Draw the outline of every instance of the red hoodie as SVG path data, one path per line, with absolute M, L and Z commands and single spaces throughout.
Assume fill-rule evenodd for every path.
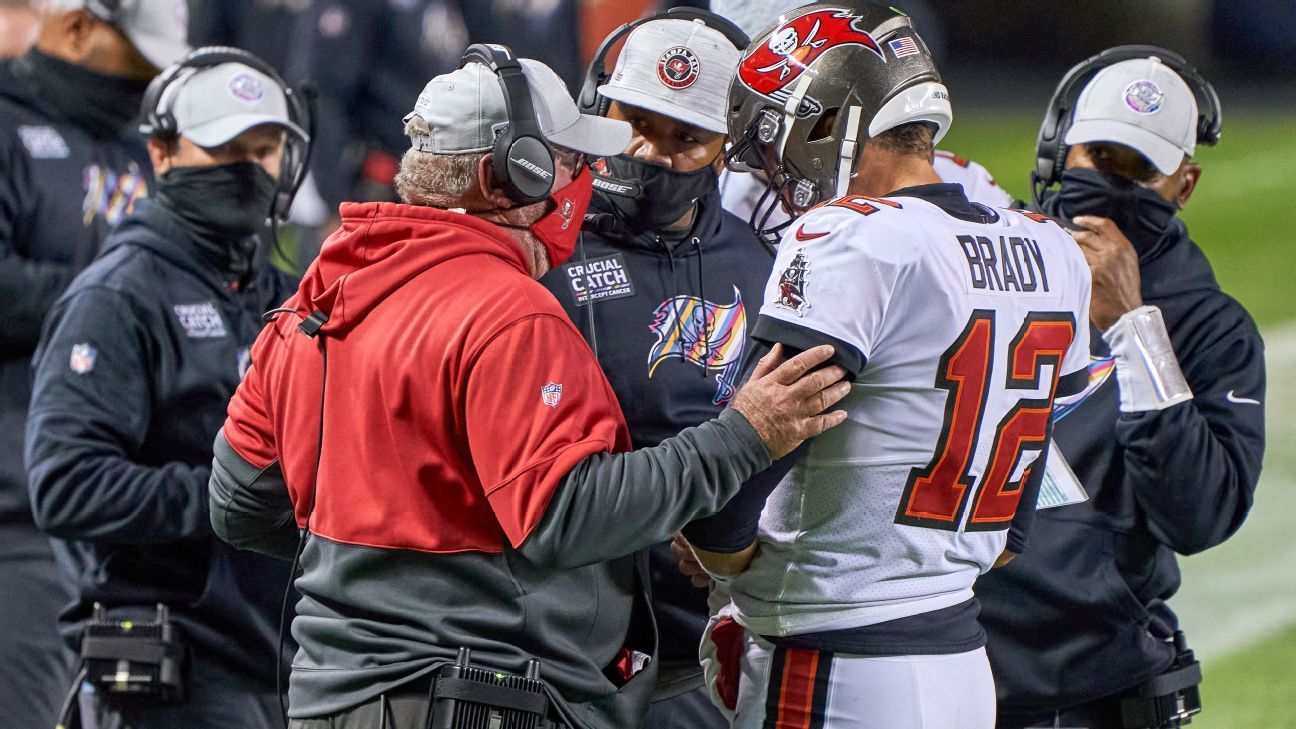
M 310 517 L 311 532 L 342 543 L 433 552 L 500 551 L 505 539 L 517 547 L 539 523 L 554 491 L 575 464 L 595 452 L 628 450 L 629 438 L 614 394 L 587 345 L 551 294 L 529 276 L 521 249 L 502 229 L 470 216 L 433 208 L 389 203 L 343 204 L 341 228 L 330 237 L 287 306 L 299 315 L 282 314 L 262 332 L 252 350 L 252 365 L 231 402 L 224 432 L 235 452 L 260 469 L 279 459 L 300 526 Z M 322 345 L 327 349 L 327 379 L 319 479 L 311 506 L 321 407 Z M 296 329 L 302 318 L 316 309 L 329 315 L 318 340 L 309 339 Z

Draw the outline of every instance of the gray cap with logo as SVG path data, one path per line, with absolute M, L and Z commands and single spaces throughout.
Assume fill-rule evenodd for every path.
M 202 147 L 216 147 L 226 143 L 253 127 L 265 124 L 277 125 L 305 141 L 308 135 L 289 117 L 288 102 L 280 85 L 268 76 L 242 63 L 230 62 L 197 69 L 169 85 L 159 105 L 170 110 L 176 121 L 176 132 Z
M 186 0 L 119 0 L 115 2 L 100 0 L 45 0 L 46 10 L 67 11 L 84 9 L 96 17 L 118 28 L 130 41 L 145 59 L 158 69 L 163 69 L 177 61 L 191 50 L 187 41 L 188 9 Z
M 1071 125 L 1063 140 L 1068 145 L 1096 142 L 1113 142 L 1133 148 L 1149 160 L 1164 174 L 1169 175 L 1177 171 L 1185 157 L 1194 153 L 1197 140 L 1198 108 L 1193 92 L 1177 73 L 1154 57 L 1123 61 L 1104 68 L 1091 79 L 1079 96 Z
M 414 147 L 422 151 L 440 154 L 457 154 L 489 151 L 493 146 L 497 131 L 507 124 L 508 117 L 503 90 L 499 81 L 489 68 L 479 63 L 469 63 L 455 71 L 433 78 L 419 95 L 413 111 L 403 118 L 407 122 L 415 115 L 423 118 L 430 128 L 430 134 L 412 140 Z M 580 114 L 564 84 L 551 69 L 538 61 L 523 58 L 520 63 L 529 88 L 541 133 L 550 144 L 596 156 L 608 156 L 621 153 L 629 145 L 630 127 L 625 122 Z

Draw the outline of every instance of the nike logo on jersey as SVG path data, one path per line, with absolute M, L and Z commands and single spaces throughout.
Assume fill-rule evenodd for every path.
M 1234 390 L 1230 390 L 1226 395 L 1226 398 L 1229 402 L 1237 404 L 1244 404 L 1261 405 L 1260 401 L 1254 399 L 1236 396 Z
M 803 242 L 823 237 L 829 235 L 829 231 L 810 233 L 804 232 L 804 225 L 800 225 L 795 232 L 795 236 L 796 240 Z

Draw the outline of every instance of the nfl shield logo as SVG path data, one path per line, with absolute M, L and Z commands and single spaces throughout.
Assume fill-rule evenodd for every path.
M 556 408 L 561 398 L 563 387 L 560 383 L 550 382 L 541 388 L 542 400 L 544 404 L 552 408 Z
M 96 356 L 96 352 L 95 348 L 87 343 L 76 344 L 72 347 L 69 364 L 72 371 L 78 374 L 85 374 L 91 371 L 95 363 Z

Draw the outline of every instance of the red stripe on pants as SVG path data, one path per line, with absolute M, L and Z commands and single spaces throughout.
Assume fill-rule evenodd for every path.
M 813 717 L 812 711 L 815 681 L 819 669 L 820 655 L 818 650 L 788 648 L 785 655 L 777 718 L 774 725 L 776 729 L 811 729 Z

